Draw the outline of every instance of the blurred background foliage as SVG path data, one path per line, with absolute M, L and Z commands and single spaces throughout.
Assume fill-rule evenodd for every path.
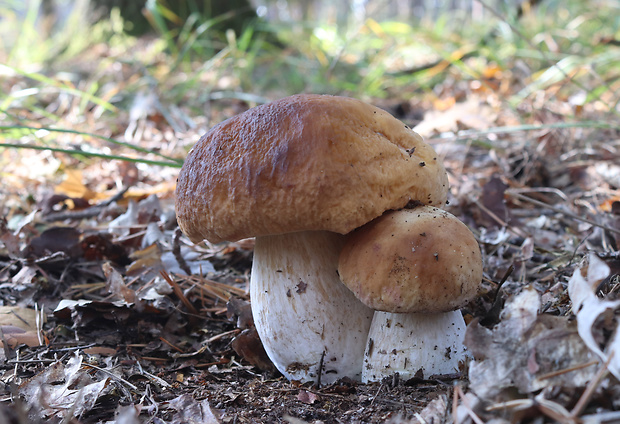
M 347 1 L 217 0 L 134 0 L 8 0 L 2 7 L 0 59 L 6 66 L 19 73 L 39 72 L 54 79 L 55 72 L 75 70 L 72 62 L 87 58 L 88 50 L 102 43 L 107 43 L 113 56 L 127 55 L 122 60 L 139 62 L 148 70 L 160 53 L 165 54 L 171 71 L 178 70 L 195 73 L 171 94 L 181 94 L 192 88 L 200 72 L 215 70 L 233 79 L 240 90 L 260 95 L 273 90 L 286 94 L 304 91 L 351 94 L 358 96 L 384 97 L 395 93 L 430 90 L 449 76 L 448 68 L 455 68 L 459 78 L 480 78 L 496 69 L 513 73 L 525 90 L 518 95 L 517 100 L 542 87 L 569 78 L 590 97 L 596 97 L 608 88 L 606 80 L 618 78 L 610 68 L 618 67 L 618 52 L 608 41 L 617 41 L 620 30 L 620 6 L 617 0 L 546 0 L 531 2 L 478 0 L 353 0 Z M 139 37 L 157 37 L 156 42 L 138 57 L 130 53 L 140 41 Z M 585 82 L 589 79 L 598 79 L 597 88 Z M 58 79 L 79 77 L 65 73 Z M 443 61 L 449 62 L 450 66 L 435 67 Z M 100 66 L 110 63 L 101 58 Z M 89 93 L 97 96 L 99 88 Z
M 108 137 L 125 136 L 146 98 L 177 134 L 195 125 L 195 117 L 207 113 L 213 100 L 232 99 L 250 106 L 282 96 L 302 92 L 341 94 L 366 99 L 382 99 L 400 117 L 415 121 L 421 117 L 408 110 L 411 102 L 422 103 L 424 108 L 445 108 L 466 98 L 472 92 L 493 92 L 503 107 L 518 110 L 525 123 L 536 108 L 536 102 L 558 99 L 571 107 L 566 112 L 568 118 L 577 118 L 587 103 L 605 119 L 618 119 L 620 84 L 620 2 L 616 0 L 397 0 L 353 0 L 338 2 L 323 0 L 202 0 L 5 0 L 0 6 L 0 73 L 2 136 L 5 140 L 32 134 L 32 128 L 58 126 Z M 95 123 L 105 118 L 102 134 Z

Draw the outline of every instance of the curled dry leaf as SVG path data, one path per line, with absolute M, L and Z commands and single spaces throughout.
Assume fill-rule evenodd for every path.
M 581 340 L 574 324 L 566 317 L 559 317 L 539 314 L 540 304 L 540 294 L 529 286 L 507 303 L 501 317 L 501 322 L 492 330 L 482 326 L 476 321 L 472 322 L 467 330 L 465 344 L 476 359 L 470 364 L 469 375 L 472 391 L 483 399 L 496 400 L 499 395 L 515 387 L 522 394 L 531 393 L 551 386 L 574 387 L 584 387 L 596 371 L 596 366 L 580 367 L 593 360 L 593 356 Z M 565 373 L 557 371 L 571 370 Z
M 267 355 L 263 345 L 255 328 L 250 328 L 243 331 L 233 339 L 232 346 L 236 353 L 244 359 L 261 370 L 266 371 L 275 372 L 275 367 Z
M 183 394 L 169 401 L 169 406 L 176 411 L 171 423 L 175 424 L 188 423 L 217 424 L 221 422 L 218 418 L 218 412 L 212 409 L 209 404 L 208 400 L 198 401 L 188 394 Z
M 125 302 L 128 304 L 132 304 L 136 303 L 137 299 L 135 291 L 128 287 L 125 283 L 122 274 L 108 263 L 103 263 L 102 268 L 107 280 L 108 291 L 114 296 L 115 300 L 120 300 Z
M 610 274 L 610 267 L 592 252 L 582 267 L 575 270 L 568 284 L 568 292 L 573 305 L 573 312 L 577 319 L 577 327 L 579 334 L 586 346 L 604 362 L 610 361 L 607 366 L 609 370 L 616 378 L 620 379 L 620 336 L 618 332 L 620 321 L 617 314 L 620 310 L 620 300 L 612 301 L 599 298 L 596 294 L 597 287 Z
M 82 356 L 76 354 L 65 364 L 57 362 L 46 368 L 40 373 L 22 383 L 19 388 L 19 393 L 31 405 L 35 406 L 29 412 L 31 422 L 55 421 L 63 418 L 72 413 L 74 417 L 79 417 L 86 412 L 92 409 L 100 397 L 111 390 L 109 378 L 97 379 L 96 375 L 92 376 L 82 368 Z
M 226 314 L 228 319 L 232 321 L 235 317 L 237 321 L 237 327 L 243 330 L 254 327 L 254 326 L 250 302 L 236 297 L 232 297 L 226 304 L 227 310 Z

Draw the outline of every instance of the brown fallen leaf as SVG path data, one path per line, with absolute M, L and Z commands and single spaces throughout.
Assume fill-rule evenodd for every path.
M 39 338 L 36 332 L 32 331 L 26 331 L 20 328 L 13 326 L 8 326 L 2 325 L 0 328 L 1 334 L 0 343 L 0 347 L 4 347 L 4 341 L 10 348 L 14 348 L 19 345 L 24 344 L 30 347 L 38 346 L 40 345 Z
M 257 332 L 255 328 L 251 328 L 243 331 L 233 339 L 232 346 L 237 354 L 244 359 L 261 370 L 274 372 L 275 368 L 266 353 Z
M 2 340 L 6 341 L 8 346 L 12 348 L 20 344 L 25 344 L 31 347 L 40 345 L 40 340 L 37 328 L 37 311 L 28 308 L 5 306 L 0 306 L 0 329 L 2 332 L 0 340 L 0 347 L 3 346 Z M 45 320 L 45 315 L 41 314 L 42 324 Z
M 424 120 L 413 129 L 423 137 L 429 137 L 436 133 L 455 132 L 463 128 L 481 130 L 492 127 L 498 114 L 483 100 L 473 97 L 466 101 L 461 103 L 455 103 L 453 106 L 443 110 L 432 110 L 425 114 Z M 449 106 L 448 103 L 442 106 Z
M 300 390 L 299 394 L 297 396 L 297 400 L 307 404 L 313 404 L 318 401 L 320 400 L 319 396 L 312 392 L 311 392 L 304 390 Z
M 102 268 L 106 277 L 108 290 L 115 298 L 115 300 L 122 300 L 129 304 L 135 304 L 138 300 L 135 291 L 129 288 L 125 283 L 123 277 L 119 271 L 118 271 L 107 262 L 102 265 Z
M 112 356 L 116 354 L 118 349 L 102 346 L 94 346 L 96 347 L 87 348 L 83 350 L 85 354 L 91 355 Z
M 81 232 L 73 227 L 51 227 L 43 232 L 40 236 L 32 238 L 24 249 L 22 253 L 25 258 L 36 259 L 48 256 L 55 253 L 60 252 L 64 253 L 69 258 L 79 258 L 82 253 L 80 245 L 80 238 Z
M 235 317 L 237 321 L 237 328 L 244 330 L 250 328 L 254 326 L 250 302 L 236 297 L 232 297 L 226 304 L 227 310 L 226 314 L 228 319 L 232 321 Z
M 477 224 L 481 227 L 489 229 L 503 227 L 502 223 L 510 223 L 510 211 L 506 206 L 504 197 L 505 192 L 508 187 L 498 176 L 494 175 L 489 181 L 484 184 L 481 198 L 481 202 L 485 209 L 480 211 L 480 215 Z
M 75 169 L 70 169 L 68 168 L 64 170 L 65 177 L 63 181 L 55 187 L 55 193 L 65 195 L 71 198 L 79 198 L 87 200 L 85 201 L 93 200 L 97 200 L 105 198 L 105 193 L 98 193 L 92 190 L 85 185 L 82 171 Z

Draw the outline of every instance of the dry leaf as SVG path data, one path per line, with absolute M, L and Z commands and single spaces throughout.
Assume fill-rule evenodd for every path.
M 492 127 L 497 115 L 491 107 L 479 100 L 472 99 L 462 103 L 457 103 L 452 107 L 448 109 L 440 111 L 434 110 L 429 112 L 425 115 L 424 120 L 413 129 L 423 137 L 428 137 L 436 133 L 455 132 L 463 128 L 480 130 Z
M 91 200 L 95 199 L 100 200 L 106 198 L 106 194 L 99 194 L 91 190 L 83 183 L 84 179 L 81 171 L 73 169 L 64 169 L 65 177 L 63 181 L 55 187 L 55 193 L 65 195 L 71 198 L 79 198 L 87 200 Z
M 2 332 L 1 336 L 7 343 L 9 347 L 13 348 L 20 344 L 25 344 L 31 346 L 40 346 L 40 340 L 37 328 L 37 311 L 28 308 L 5 306 L 0 306 L 0 328 Z M 39 313 L 43 323 L 45 321 L 45 315 Z M 0 340 L 0 347 L 4 346 L 1 338 Z
M 447 397 L 444 395 L 440 395 L 440 396 L 428 403 L 426 407 L 416 415 L 416 421 L 412 420 L 411 423 L 415 423 L 419 422 L 426 423 L 441 423 L 445 420 L 447 412 Z
M 305 390 L 301 390 L 296 398 L 300 401 L 307 404 L 313 404 L 319 400 L 320 400 L 319 396 L 312 392 L 307 391 Z
M 529 287 L 507 302 L 501 317 L 501 321 L 494 329 L 487 329 L 474 320 L 468 327 L 464 343 L 476 359 L 470 364 L 469 375 L 472 391 L 482 399 L 494 400 L 502 393 L 516 388 L 522 394 L 532 393 L 550 386 L 575 387 L 584 387 L 596 371 L 596 367 L 588 367 L 557 374 L 550 374 L 585 364 L 592 360 L 592 355 L 581 340 L 573 323 L 566 317 L 537 314 L 540 308 L 540 296 L 533 288 Z
M 106 277 L 108 290 L 118 300 L 122 300 L 129 304 L 134 304 L 137 300 L 135 291 L 129 288 L 125 283 L 122 274 L 115 269 L 107 262 L 102 265 L 102 268 Z
M 258 368 L 264 371 L 275 371 L 275 368 L 265 351 L 261 341 L 255 328 L 245 330 L 235 337 L 232 342 L 232 347 L 239 356 Z
M 32 238 L 26 247 L 24 248 L 23 255 L 28 258 L 36 259 L 46 257 L 56 253 L 61 252 L 68 258 L 74 259 L 79 258 L 82 254 L 80 243 L 81 232 L 73 227 L 51 227 L 43 232 L 40 236 Z
M 56 418 L 64 418 L 68 413 L 72 413 L 74 417 L 79 417 L 84 413 L 92 409 L 101 395 L 108 389 L 109 378 L 104 378 L 98 381 L 82 369 L 82 357 L 76 353 L 65 365 L 61 362 L 57 362 L 46 368 L 42 372 L 27 380 L 19 388 L 19 392 L 30 405 L 37 405 L 29 411 L 31 422 L 47 421 Z
M 213 424 L 219 424 L 220 422 L 217 416 L 218 414 L 210 406 L 208 400 L 198 401 L 188 394 L 183 394 L 169 401 L 170 407 L 177 411 L 171 422 L 172 424 L 190 423 Z
M 603 363 L 609 361 L 608 369 L 616 378 L 620 380 L 620 336 L 617 331 L 620 323 L 620 318 L 616 315 L 620 309 L 620 300 L 612 301 L 601 299 L 596 295 L 596 290 L 599 285 L 611 272 L 608 265 L 591 252 L 586 263 L 580 268 L 575 270 L 568 284 L 568 292 L 573 304 L 573 312 L 576 316 L 579 334 L 588 348 L 598 356 Z M 611 335 L 606 338 L 605 334 Z

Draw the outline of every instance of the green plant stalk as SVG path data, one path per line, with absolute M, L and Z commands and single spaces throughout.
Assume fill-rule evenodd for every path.
M 25 49 L 29 42 L 31 42 L 34 37 L 35 32 L 35 25 L 40 5 L 40 1 L 31 1 L 27 9 L 27 12 L 16 41 L 8 57 L 7 63 L 13 62 L 16 55 Z
M 159 161 L 140 158 L 134 158 L 118 155 L 114 155 L 92 152 L 86 152 L 81 150 L 71 149 L 65 149 L 34 145 L 10 143 L 0 143 L 0 148 L 9 148 L 26 149 L 48 151 L 62 153 L 74 156 L 95 157 L 110 160 L 120 160 L 128 162 L 138 163 L 177 168 L 181 167 L 183 163 L 175 162 Z
M 94 103 L 109 111 L 113 112 L 117 110 L 115 106 L 93 95 L 72 87 L 53 79 L 38 73 L 29 73 L 7 65 L 0 64 L 0 67 L 5 67 L 27 78 L 29 78 L 44 84 L 59 88 L 61 90 L 85 99 Z M 7 101 L 10 105 L 10 97 L 9 95 L 1 107 L 5 110 L 8 106 Z
M 147 0 L 145 7 L 152 20 L 152 24 L 160 33 L 165 40 L 167 46 L 170 52 L 174 56 L 178 56 L 178 49 L 174 41 L 174 36 L 171 30 L 166 26 L 165 18 L 172 21 L 176 18 L 178 21 L 178 17 L 168 9 L 161 4 L 154 0 Z
M 23 129 L 35 131 L 45 130 L 44 131 L 73 134 L 97 138 L 111 143 L 131 149 L 138 152 L 152 154 L 160 157 L 175 163 L 182 164 L 184 160 L 171 158 L 158 152 L 148 149 L 133 145 L 132 144 L 120 141 L 107 137 L 91 133 L 75 130 L 40 127 L 40 128 L 21 125 L 14 125 L 6 126 L 0 125 L 0 131 L 6 130 Z
M 509 133 L 524 131 L 532 131 L 546 129 L 586 128 L 607 129 L 611 129 L 620 131 L 620 124 L 613 124 L 605 122 L 595 121 L 583 121 L 581 122 L 569 122 L 549 124 L 543 124 L 537 125 L 533 124 L 514 126 L 498 127 L 494 127 L 483 130 L 467 130 L 459 131 L 455 136 L 451 137 L 440 138 L 441 140 L 452 139 L 460 140 L 464 139 L 468 139 L 488 134 Z

